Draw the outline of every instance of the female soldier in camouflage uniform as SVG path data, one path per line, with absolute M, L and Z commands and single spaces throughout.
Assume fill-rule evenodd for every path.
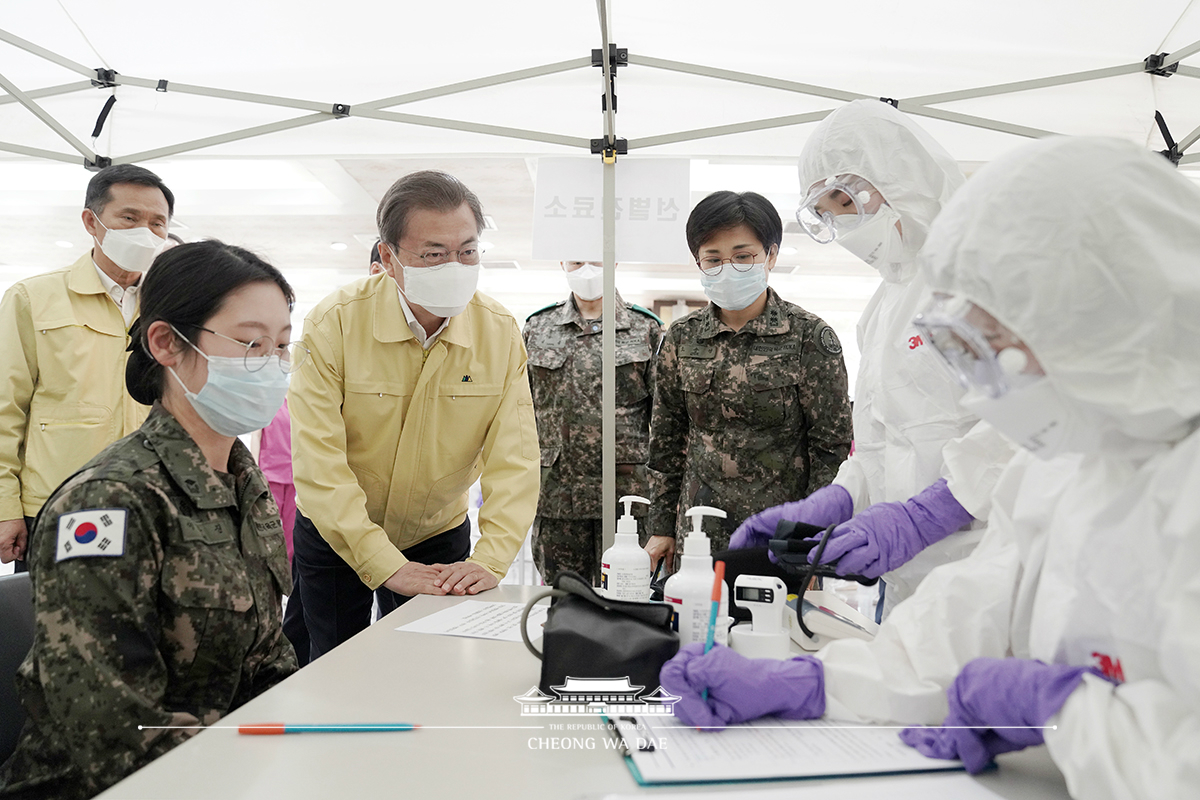
M 667 331 L 656 366 L 649 465 L 658 487 L 649 520 L 649 551 L 655 563 L 662 557 L 672 558 L 690 524 L 682 512 L 695 505 L 712 505 L 727 512 L 727 520 L 705 519 L 714 552 L 724 548 L 739 522 L 757 509 L 789 498 L 802 497 L 831 481 L 850 449 L 851 423 L 846 371 L 837 335 L 820 318 L 785 300 L 767 286 L 767 273 L 773 268 L 782 238 L 782 223 L 774 206 L 761 194 L 723 191 L 708 196 L 695 207 L 686 225 L 688 244 L 696 260 L 710 305 L 675 322 Z
M 64 799 L 91 797 L 187 739 L 195 730 L 160 727 L 210 725 L 296 670 L 295 654 L 281 632 L 280 599 L 291 588 L 280 518 L 263 475 L 236 435 L 265 425 L 283 402 L 287 370 L 301 362 L 289 352 L 291 288 L 278 270 L 243 249 L 210 241 L 182 245 L 160 256 L 142 283 L 140 322 L 135 326 L 125 381 L 134 399 L 154 406 L 142 428 L 108 447 L 57 488 L 39 515 L 28 551 L 36 618 L 35 644 L 18 672 L 17 683 L 28 716 L 16 751 L 0 770 L 0 797 Z

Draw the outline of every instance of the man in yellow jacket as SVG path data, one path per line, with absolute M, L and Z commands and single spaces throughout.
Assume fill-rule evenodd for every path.
M 7 387 L 0 399 L 0 562 L 17 561 L 20 572 L 33 519 L 53 490 L 66 478 L 112 442 L 139 428 L 149 410 L 129 397 L 125 389 L 127 331 L 137 312 L 137 289 L 142 275 L 165 244 L 175 196 L 154 172 L 134 165 L 117 165 L 98 171 L 89 182 L 81 221 L 96 245 L 72 266 L 17 282 L 0 299 L 0 383 Z
M 298 510 L 294 531 L 294 561 L 310 644 L 309 657 L 316 658 L 368 626 L 374 589 L 385 614 L 416 594 L 474 594 L 497 586 L 522 544 L 535 514 L 539 485 L 539 449 L 520 327 L 509 311 L 477 291 L 483 214 L 478 198 L 457 179 L 442 172 L 422 171 L 402 177 L 386 193 L 377 212 L 384 272 L 344 286 L 318 304 L 305 319 L 303 340 L 312 357 L 293 377 L 288 401 L 292 416 L 293 464 Z M 480 538 L 471 554 L 467 490 L 481 476 L 483 501 L 479 514 Z

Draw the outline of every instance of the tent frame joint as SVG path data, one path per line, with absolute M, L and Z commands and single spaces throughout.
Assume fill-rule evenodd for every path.
M 880 97 L 879 100 L 892 106 L 895 108 L 899 109 L 899 100 L 894 98 L 886 97 Z
M 336 103 L 332 105 L 331 114 L 336 118 L 342 118 L 350 116 L 351 110 L 351 105 L 347 104 Z
M 96 77 L 90 81 L 93 87 L 103 89 L 111 89 L 116 88 L 117 84 L 116 77 L 118 74 L 116 70 L 105 68 L 95 68 Z
M 604 138 L 590 139 L 591 154 L 602 156 L 604 163 L 609 164 L 615 163 L 617 155 L 628 155 L 628 140 L 624 138 L 617 138 L 613 140 L 612 146 L 607 146 Z
M 1169 77 L 1176 73 L 1179 65 L 1178 61 L 1168 64 L 1164 63 L 1169 54 L 1165 52 L 1164 53 L 1152 54 L 1144 60 L 1144 71 L 1154 76 Z
M 112 157 L 97 155 L 94 160 L 85 158 L 83 164 L 86 170 L 93 172 L 97 172 L 112 165 Z

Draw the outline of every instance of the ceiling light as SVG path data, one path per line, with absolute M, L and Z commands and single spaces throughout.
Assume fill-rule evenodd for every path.
M 343 242 L 333 242 L 330 246 L 332 250 L 339 251 L 343 251 L 347 249 L 347 244 Z
M 799 251 L 794 247 L 787 246 L 780 248 L 780 254 L 788 256 L 794 255 Z
M 67 249 L 75 247 L 72 242 L 64 240 L 56 240 L 56 245 L 62 248 Z
M 491 250 L 495 247 L 494 243 L 484 240 L 478 243 L 480 248 L 481 249 L 486 252 Z

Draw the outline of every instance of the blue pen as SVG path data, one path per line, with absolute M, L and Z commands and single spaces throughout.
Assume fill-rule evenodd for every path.
M 387 723 L 343 724 L 300 724 L 264 723 L 260 724 L 238 726 L 238 733 L 245 735 L 279 735 L 287 733 L 299 733 L 314 732 L 318 733 L 386 731 L 409 731 L 421 726 L 405 723 L 391 724 Z
M 719 605 L 722 591 L 725 568 L 725 561 L 715 561 L 713 592 L 709 623 L 707 629 L 704 653 L 708 653 L 713 647 L 715 631 L 719 610 Z M 707 700 L 707 687 L 701 692 L 702 699 Z

